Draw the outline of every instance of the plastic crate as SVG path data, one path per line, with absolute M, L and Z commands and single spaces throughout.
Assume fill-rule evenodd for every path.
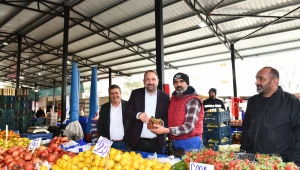
M 229 136 L 231 136 L 231 127 L 230 125 L 226 125 L 228 126 L 220 127 L 220 126 L 216 128 L 212 127 L 204 127 L 204 134 L 205 138 L 213 138 L 217 139 Z
M 212 148 L 213 150 L 218 151 L 218 145 L 223 145 L 232 144 L 232 139 L 230 138 L 229 137 L 228 141 L 222 142 L 220 141 L 221 139 L 220 140 L 219 138 L 219 142 L 208 142 L 209 139 L 205 139 L 203 142 L 204 146 L 208 148 Z
M 15 124 L 14 123 L 10 123 L 4 124 L 2 122 L 1 129 L 5 130 L 6 129 L 6 125 L 8 125 L 8 129 L 11 130 L 15 130 Z
M 2 124 L 7 124 L 14 123 L 15 122 L 14 118 L 2 118 Z
M 1 103 L 0 106 L 0 108 L 4 110 L 5 109 L 15 109 L 15 104 L 13 103 Z
M 20 123 L 25 122 L 27 123 L 28 119 L 26 115 L 24 116 L 15 116 L 15 120 L 17 123 L 22 122 Z
M 16 117 L 17 116 L 22 116 L 26 115 L 26 110 L 21 110 L 23 109 L 19 110 L 15 110 L 14 112 Z
M 23 102 L 24 100 L 24 96 L 16 96 L 16 102 Z
M 12 103 L 16 101 L 16 100 L 15 96 L 1 96 L 1 102 L 4 103 Z
M 232 120 L 230 118 L 230 113 L 229 111 L 225 111 L 223 112 L 205 112 L 204 117 L 204 123 L 206 124 L 215 123 L 219 123 L 227 121 L 228 121 Z
M 50 133 L 42 133 L 28 134 L 24 133 L 26 134 L 20 134 L 20 137 L 26 137 L 30 139 L 42 138 L 43 140 L 48 139 L 52 139 L 52 135 L 54 134 Z
M 11 109 L 5 109 L 3 110 L 2 111 L 3 114 L 2 117 L 10 117 L 15 115 L 13 110 Z

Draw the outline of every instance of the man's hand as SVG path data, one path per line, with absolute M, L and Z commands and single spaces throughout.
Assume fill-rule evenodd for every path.
M 154 128 L 149 130 L 153 132 L 153 133 L 160 134 L 165 134 L 170 132 L 169 129 L 170 128 L 166 128 L 163 126 L 154 124 Z
M 140 114 L 139 115 L 138 117 L 142 122 L 147 123 L 149 119 L 147 114 L 144 112 Z

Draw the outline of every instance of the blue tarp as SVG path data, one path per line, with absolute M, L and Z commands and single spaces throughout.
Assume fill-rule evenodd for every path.
M 98 111 L 98 104 L 97 87 L 97 67 L 93 67 L 92 70 L 91 84 L 90 93 L 90 101 L 89 114 L 88 121 L 86 127 L 86 133 L 89 134 L 91 133 L 91 128 L 92 120 L 95 116 Z
M 71 87 L 70 102 L 70 122 L 77 121 L 79 120 L 79 72 L 77 68 L 77 63 L 73 62 L 72 65 L 71 83 Z

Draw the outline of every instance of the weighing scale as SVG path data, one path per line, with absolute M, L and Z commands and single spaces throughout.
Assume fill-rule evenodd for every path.
M 27 133 L 34 133 L 32 134 L 37 133 L 51 133 L 47 130 L 49 126 L 31 126 L 33 127 L 29 127 L 27 131 Z

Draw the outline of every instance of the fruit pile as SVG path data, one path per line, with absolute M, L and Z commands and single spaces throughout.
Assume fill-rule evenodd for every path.
M 6 150 L 9 149 L 14 146 L 20 146 L 27 147 L 30 143 L 30 139 L 26 138 L 25 138 L 13 137 L 15 138 L 10 138 L 7 142 L 7 144 L 5 140 L 5 139 L 0 138 L 0 150 L 2 149 Z
M 154 117 L 152 115 L 147 124 L 147 128 L 149 129 L 153 129 L 154 128 L 154 124 L 159 125 L 163 125 L 163 121 L 159 118 L 160 119 L 157 119 Z
M 18 139 L 20 136 L 20 135 L 11 130 L 9 130 L 8 133 L 8 139 L 15 138 L 17 137 Z M 6 139 L 6 130 L 2 130 L 1 132 L 0 130 L 0 139 Z
M 133 152 L 123 152 L 119 150 L 112 148 L 110 150 L 110 154 L 103 158 L 96 154 L 92 153 L 93 147 L 91 149 L 85 152 L 81 152 L 76 156 L 72 158 L 64 154 L 61 159 L 58 159 L 56 163 L 52 166 L 52 170 L 70 169 L 75 170 L 101 170 L 106 168 L 106 162 L 107 164 L 107 169 L 114 170 L 128 170 L 132 169 L 137 170 L 170 170 L 172 164 L 168 163 L 161 163 L 156 159 L 149 160 L 142 158 L 141 154 Z
M 282 162 L 281 158 L 277 156 L 268 155 L 264 154 L 256 154 L 255 156 L 255 160 L 251 161 L 249 159 L 245 158 L 244 160 L 236 159 L 235 154 L 232 152 L 220 152 L 214 151 L 210 149 L 205 149 L 201 151 L 188 151 L 183 157 L 183 161 L 184 161 L 186 165 L 186 169 L 189 169 L 189 166 L 190 162 L 194 162 L 214 165 L 214 169 L 217 170 L 244 170 L 267 169 L 274 170 L 281 169 L 298 170 L 297 166 L 293 163 L 291 162 L 287 162 L 289 163 Z
M 58 147 L 62 144 L 69 142 L 70 140 L 66 137 L 58 136 L 60 137 L 55 137 L 50 141 L 49 146 L 50 147 Z
M 50 147 L 41 146 L 33 151 L 28 151 L 28 146 L 24 147 L 16 146 L 16 145 L 6 150 L 0 148 L 0 170 L 4 170 L 6 166 L 8 170 L 34 170 L 37 163 L 42 163 L 46 161 L 51 165 L 53 164 L 64 155 L 66 155 L 70 157 L 71 158 L 78 154 L 74 153 L 65 151 L 61 148 L 55 145 L 55 141 L 60 141 L 56 143 L 58 144 L 61 142 L 65 141 L 65 138 L 61 137 L 62 138 L 55 139 L 54 141 L 54 145 L 48 146 Z M 23 140 L 26 138 L 15 138 L 19 140 Z M 41 169 L 46 167 L 41 166 Z M 27 137 L 26 140 L 30 141 Z

